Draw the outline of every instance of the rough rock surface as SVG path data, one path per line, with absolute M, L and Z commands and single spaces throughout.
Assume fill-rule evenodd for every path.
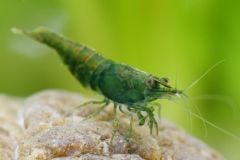
M 149 134 L 149 130 L 147 126 L 139 127 L 135 122 L 133 134 L 128 143 L 126 143 L 126 134 L 128 133 L 129 117 L 119 112 L 118 115 L 119 122 L 118 131 L 111 144 L 111 140 L 113 129 L 112 123 L 113 119 L 111 106 L 108 107 L 97 116 L 90 119 L 86 119 L 87 116 L 95 112 L 98 107 L 97 105 L 90 105 L 74 110 L 73 114 L 67 114 L 72 108 L 88 100 L 78 94 L 54 90 L 56 91 L 44 91 L 36 94 L 24 100 L 4 96 L 0 96 L 0 160 L 10 160 L 14 159 L 21 160 L 109 160 L 199 160 L 219 160 L 223 159 L 219 154 L 200 141 L 190 136 L 183 131 L 172 124 L 164 120 L 160 124 L 158 136 Z

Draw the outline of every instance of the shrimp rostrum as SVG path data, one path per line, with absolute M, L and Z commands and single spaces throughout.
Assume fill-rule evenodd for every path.
M 86 46 L 67 39 L 42 27 L 41 27 L 31 31 L 27 31 L 18 29 L 14 29 L 14 32 L 26 35 L 55 49 L 69 69 L 72 74 L 76 77 L 83 86 L 89 87 L 93 90 L 103 95 L 105 98 L 103 105 L 99 110 L 104 108 L 109 102 L 113 102 L 115 110 L 118 108 L 122 111 L 122 107 L 126 107 L 130 113 L 135 113 L 139 120 L 139 125 L 143 125 L 147 123 L 152 134 L 153 127 L 158 131 L 158 123 L 154 116 L 154 111 L 156 108 L 152 102 L 158 99 L 167 98 L 167 99 L 182 93 L 183 92 L 170 86 L 167 78 L 159 78 L 150 74 L 137 69 L 125 64 L 115 62 L 102 56 L 92 49 Z

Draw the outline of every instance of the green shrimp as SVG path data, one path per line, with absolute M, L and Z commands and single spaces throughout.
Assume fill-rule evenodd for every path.
M 102 56 L 92 49 L 86 46 L 67 39 L 42 27 L 40 27 L 32 31 L 28 31 L 17 29 L 12 30 L 16 33 L 23 34 L 28 36 L 55 49 L 69 69 L 72 74 L 76 77 L 83 86 L 89 87 L 93 90 L 96 91 L 104 96 L 106 100 L 102 102 L 103 104 L 98 111 L 99 113 L 110 102 L 114 102 L 114 112 L 115 114 L 118 107 L 122 112 L 122 105 L 126 106 L 129 111 L 136 114 L 139 120 L 139 125 L 144 125 L 147 121 L 151 134 L 154 127 L 156 128 L 156 132 L 158 133 L 158 123 L 154 116 L 154 111 L 156 108 L 152 102 L 158 99 L 169 98 L 182 94 L 182 91 L 172 87 L 168 83 L 168 79 L 164 77 L 160 78 L 157 77 L 125 64 L 115 62 Z M 97 102 L 89 102 L 92 103 L 99 103 Z

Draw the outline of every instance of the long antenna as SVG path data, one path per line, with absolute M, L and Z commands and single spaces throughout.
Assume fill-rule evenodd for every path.
M 185 103 L 186 101 L 186 105 L 190 104 L 191 101 L 190 100 L 188 96 L 184 94 L 181 95 L 181 96 L 183 99 Z M 204 119 L 202 114 L 200 110 L 197 105 L 193 104 L 193 106 L 197 111 L 199 116 L 203 118 Z M 208 134 L 208 130 L 207 127 L 206 122 L 202 120 L 205 132 L 205 136 L 206 138 Z M 190 115 L 192 115 L 191 112 Z
M 240 141 L 240 137 L 222 128 L 216 125 L 209 121 L 197 114 L 188 110 L 184 110 L 191 113 L 189 114 L 191 114 L 197 118 L 202 120 L 203 121 L 207 124 L 217 129 L 223 133 L 239 141 Z
M 204 118 L 202 115 L 197 114 L 193 112 L 189 109 L 188 108 L 184 108 L 183 110 L 195 117 L 203 121 L 204 124 L 205 122 L 204 126 L 206 127 L 205 123 L 206 124 L 208 124 L 208 125 L 213 127 L 214 128 L 215 128 L 220 131 L 226 135 L 228 135 L 228 136 L 233 138 L 234 139 L 238 141 L 240 141 L 240 136 L 234 134 L 229 131 L 226 130 L 218 126 Z M 176 104 L 176 101 L 172 101 L 175 102 Z M 182 95 L 181 97 L 183 98 Z
M 184 92 L 188 91 L 190 89 L 195 85 L 203 78 L 211 71 L 219 65 L 225 61 L 226 60 L 223 60 L 219 61 L 216 63 L 206 71 L 197 79 L 191 83 L 188 87 L 187 87 L 182 91 Z

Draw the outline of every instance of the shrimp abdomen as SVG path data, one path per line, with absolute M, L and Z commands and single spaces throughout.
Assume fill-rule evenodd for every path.
M 55 49 L 60 56 L 63 61 L 68 67 L 71 73 L 79 80 L 82 85 L 86 86 L 90 86 L 95 90 L 97 89 L 97 85 L 96 80 L 100 74 L 108 65 L 111 61 L 106 59 L 100 55 L 98 54 L 92 49 L 86 46 L 72 41 L 67 39 L 66 38 L 55 33 L 50 31 L 43 27 L 40 27 L 32 31 L 18 30 L 20 29 L 14 29 L 14 32 L 20 33 L 28 36 L 40 42 L 45 44 L 50 47 Z

